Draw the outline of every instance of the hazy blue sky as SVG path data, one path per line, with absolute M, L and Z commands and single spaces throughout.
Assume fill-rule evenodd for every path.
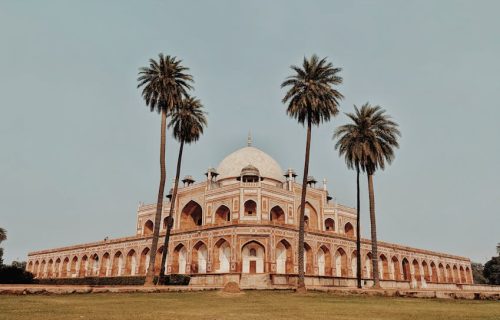
M 344 84 L 338 89 L 346 96 L 340 107 L 343 113 L 367 101 L 383 106 L 402 127 L 401 147 L 393 166 L 375 176 L 379 239 L 464 256 L 483 262 L 495 253 L 495 244 L 500 241 L 500 132 L 499 119 L 500 67 L 500 1 L 308 1 L 136 1 L 0 1 L 0 225 L 8 230 L 8 240 L 4 243 L 6 260 L 24 259 L 29 251 L 134 234 L 137 202 L 154 202 L 157 190 L 160 117 L 146 108 L 136 87 L 137 70 L 160 52 L 181 57 L 196 79 L 196 93 L 209 111 L 209 129 L 197 144 L 186 148 L 183 175 L 190 174 L 200 180 L 208 166 L 216 166 L 224 156 L 245 144 L 248 131 L 253 131 L 255 145 L 273 156 L 285 168 L 302 169 L 306 130 L 285 115 L 280 84 L 290 72 L 289 66 L 316 52 L 343 69 Z M 347 121 L 343 115 L 313 131 L 311 173 L 319 180 L 327 178 L 330 192 L 343 204 L 355 206 L 355 176 L 336 155 L 331 138 L 334 127 Z M 167 141 L 168 179 L 172 179 L 177 146 L 171 138 Z M 363 234 L 369 235 L 366 192 L 362 200 Z

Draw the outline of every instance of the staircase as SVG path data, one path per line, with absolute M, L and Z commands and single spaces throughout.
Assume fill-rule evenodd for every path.
M 271 289 L 272 287 L 270 276 L 268 273 L 263 273 L 261 274 L 241 274 L 240 283 L 240 288 L 243 289 Z

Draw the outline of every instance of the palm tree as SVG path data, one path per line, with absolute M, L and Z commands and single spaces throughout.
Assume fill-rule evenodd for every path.
M 3 228 L 0 227 L 0 244 L 3 241 L 7 239 L 7 231 Z M 0 248 L 0 266 L 4 265 L 3 264 L 3 248 Z
M 377 169 L 385 169 L 386 163 L 389 164 L 395 159 L 394 149 L 399 147 L 397 139 L 401 134 L 398 128 L 398 124 L 391 120 L 390 116 L 384 113 L 386 111 L 379 106 L 371 106 L 368 102 L 359 109 L 355 106 L 355 114 L 347 114 L 353 123 L 340 127 L 337 132 L 346 136 L 352 137 L 352 139 L 346 138 L 346 141 L 339 140 L 342 149 L 345 143 L 346 157 L 356 157 L 359 167 L 367 173 L 369 194 L 370 219 L 372 248 L 372 264 L 374 287 L 380 287 L 378 265 L 378 251 L 376 225 L 374 192 L 373 181 L 373 176 Z M 353 154 L 347 154 L 348 150 L 352 149 Z M 358 261 L 358 271 L 359 269 L 359 259 Z
M 177 164 L 176 174 L 174 187 L 171 200 L 170 211 L 167 220 L 167 227 L 161 264 L 160 277 L 163 281 L 165 274 L 165 265 L 167 257 L 171 230 L 173 225 L 173 215 L 177 193 L 182 160 L 184 143 L 189 144 L 198 140 L 203 133 L 204 128 L 207 124 L 206 114 L 203 110 L 203 106 L 199 100 L 193 97 L 186 97 L 179 106 L 175 108 L 170 114 L 171 118 L 168 125 L 168 128 L 172 128 L 174 138 L 180 142 Z
M 335 130 L 334 139 L 338 139 L 334 149 L 339 150 L 339 156 L 344 156 L 346 164 L 349 169 L 356 169 L 357 199 L 357 213 L 356 230 L 357 272 L 356 276 L 357 278 L 357 287 L 362 289 L 361 278 L 361 249 L 360 214 L 360 186 L 359 182 L 360 174 L 360 167 L 362 167 L 363 155 L 362 143 L 359 128 L 356 124 L 356 116 L 350 113 L 345 114 L 353 120 L 354 124 L 347 124 L 339 127 Z
M 299 274 L 298 286 L 297 291 L 302 292 L 306 291 L 304 280 L 304 217 L 306 197 L 307 179 L 308 175 L 311 135 L 311 129 L 312 125 L 319 126 L 319 124 L 338 114 L 338 107 L 339 101 L 343 98 L 342 94 L 332 86 L 342 84 L 342 78 L 338 75 L 342 68 L 334 68 L 333 65 L 324 58 L 320 60 L 315 54 L 309 59 L 304 57 L 302 67 L 294 66 L 290 66 L 295 73 L 287 78 L 281 85 L 282 88 L 286 87 L 290 87 L 282 100 L 283 103 L 288 103 L 287 114 L 291 117 L 296 119 L 302 125 L 307 124 L 307 134 L 301 199 L 299 223 L 299 242 L 298 252 Z
M 155 272 L 154 268 L 158 243 L 162 209 L 166 175 L 165 164 L 165 149 L 167 114 L 171 112 L 177 106 L 181 103 L 183 96 L 187 96 L 187 90 L 191 89 L 192 76 L 185 72 L 189 69 L 181 65 L 182 61 L 168 55 L 166 56 L 160 53 L 157 61 L 150 59 L 148 67 L 140 68 L 138 80 L 138 88 L 143 87 L 142 94 L 147 106 L 149 106 L 151 111 L 156 111 L 161 114 L 161 131 L 160 154 L 160 181 L 158 194 L 152 243 L 151 248 L 150 259 L 145 281 L 145 285 L 153 285 L 153 280 Z

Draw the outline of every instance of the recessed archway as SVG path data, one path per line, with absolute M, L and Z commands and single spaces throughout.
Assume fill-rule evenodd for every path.
M 59 258 L 57 258 L 55 262 L 54 269 L 54 277 L 57 278 L 61 277 L 61 259 Z
M 313 274 L 313 252 L 311 247 L 306 243 L 304 243 L 304 268 L 305 274 Z
M 285 214 L 283 210 L 280 206 L 275 206 L 271 209 L 270 214 L 270 220 L 275 223 L 278 224 L 285 224 Z
M 52 278 L 53 276 L 53 259 L 51 259 L 48 261 L 47 268 L 47 276 L 48 278 Z
M 257 205 L 255 201 L 251 200 L 247 200 L 244 204 L 244 215 L 247 216 L 255 216 L 256 214 L 257 209 Z
M 390 277 L 389 265 L 387 257 L 383 254 L 382 253 L 379 257 L 378 266 L 379 266 L 379 270 L 380 280 L 388 280 L 391 278 Z
M 90 265 L 91 271 L 91 275 L 94 276 L 98 276 L 99 274 L 99 257 L 97 253 L 96 253 L 92 255 L 90 259 L 91 267 Z
M 183 274 L 187 273 L 186 272 L 187 254 L 187 250 L 185 246 L 181 243 L 175 247 L 173 254 L 172 261 L 172 273 Z
M 438 267 L 439 269 L 439 282 L 442 283 L 446 283 L 447 281 L 445 269 L 442 263 L 439 263 Z
M 456 265 L 454 265 L 453 268 L 453 281 L 454 283 L 458 283 L 460 282 L 458 269 Z
M 61 273 L 61 277 L 64 278 L 68 278 L 69 276 L 69 269 L 70 271 L 69 257 L 65 257 L 63 261 Z
M 113 258 L 112 265 L 111 276 L 121 276 L 123 272 L 123 265 L 124 267 L 123 258 L 123 254 L 120 252 L 122 251 L 117 251 L 114 256 Z
M 102 256 L 100 267 L 99 275 L 103 277 L 105 276 L 109 276 L 110 275 L 111 267 L 111 261 L 110 254 L 107 252 L 105 252 Z
M 357 250 L 354 250 L 351 255 L 351 276 L 353 277 L 357 277 Z
M 466 283 L 465 271 L 463 267 L 464 266 L 460 266 L 460 282 L 462 283 Z
M 80 265 L 78 275 L 80 277 L 84 277 L 87 275 L 88 263 L 88 259 L 87 255 L 84 255 L 80 260 Z
M 293 254 L 292 247 L 289 242 L 284 239 L 277 243 L 276 252 L 276 273 L 281 274 L 289 273 L 293 273 Z
M 452 271 L 450 265 L 447 264 L 445 268 L 446 270 L 446 282 L 449 283 L 453 283 L 453 276 Z
M 202 209 L 200 205 L 191 199 L 184 207 L 181 212 L 180 223 L 180 228 L 183 230 L 196 228 L 202 225 L 203 221 L 202 214 Z
M 153 233 L 154 229 L 154 225 L 152 221 L 151 220 L 147 220 L 144 224 L 143 228 L 143 232 L 141 233 L 145 236 L 154 234 Z
M 331 218 L 327 218 L 325 221 L 325 231 L 332 232 L 336 231 L 335 230 L 335 221 Z
M 413 272 L 414 277 L 417 282 L 420 283 L 421 281 L 421 273 L 419 264 L 417 260 L 415 258 L 412 262 Z
M 335 273 L 337 277 L 346 277 L 348 276 L 347 269 L 347 255 L 344 249 L 342 248 L 338 248 L 335 254 Z
M 230 270 L 231 252 L 231 248 L 228 241 L 227 242 L 224 238 L 220 238 L 215 244 L 213 252 L 213 269 L 218 273 L 228 273 Z
M 345 225 L 344 230 L 345 235 L 352 238 L 354 237 L 354 229 L 351 223 L 349 222 L 348 221 Z
M 409 261 L 405 258 L 403 258 L 402 262 L 403 280 L 406 281 L 410 281 L 411 277 L 411 273 Z
M 364 264 L 364 277 L 369 279 L 373 278 L 372 258 L 372 253 L 370 252 L 369 252 L 365 255 Z
M 395 256 L 393 256 L 391 260 L 391 269 L 392 279 L 397 281 L 401 280 L 401 273 L 399 261 L 397 257 Z
M 138 273 L 141 275 L 142 275 L 146 274 L 147 270 L 148 266 L 149 268 L 150 256 L 150 249 L 147 247 L 143 249 L 141 253 L 139 265 L 139 269 Z
M 208 251 L 207 246 L 201 241 L 200 241 L 193 247 L 192 252 L 192 260 L 191 258 L 192 264 L 192 273 L 207 273 Z
M 77 276 L 77 272 L 78 258 L 77 256 L 74 256 L 71 262 L 70 267 L 70 277 L 75 277 Z
M 310 230 L 318 230 L 318 216 L 317 212 L 312 205 L 308 202 L 306 202 L 305 207 L 304 217 L 305 221 L 305 229 Z M 300 213 L 300 206 L 299 208 L 299 215 Z
M 227 206 L 223 205 L 222 205 L 216 210 L 215 215 L 215 223 L 216 225 L 220 225 L 225 224 L 231 221 L 231 217 L 230 210 Z
M 136 275 L 137 271 L 137 255 L 135 250 L 133 249 L 132 249 L 128 252 L 125 265 L 125 270 L 124 274 L 133 276 Z
M 330 251 L 328 247 L 324 245 L 322 245 L 318 250 L 317 254 L 318 274 L 320 276 L 332 275 L 331 256 L 331 255 Z
M 434 283 L 438 283 L 439 281 L 439 277 L 437 268 L 435 263 L 432 261 L 430 265 L 432 274 L 431 275 L 431 281 Z
M 250 241 L 243 246 L 241 256 L 242 254 L 242 273 L 248 273 L 252 274 L 265 272 L 264 264 L 265 258 L 265 251 L 264 247 L 256 241 Z
M 429 266 L 425 260 L 421 262 L 423 263 L 422 264 L 423 278 L 424 278 L 426 282 L 430 282 L 431 279 L 430 276 Z

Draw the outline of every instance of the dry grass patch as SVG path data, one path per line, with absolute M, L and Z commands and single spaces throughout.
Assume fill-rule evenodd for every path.
M 30 319 L 81 319 L 132 320 L 185 319 L 344 319 L 398 320 L 411 319 L 451 319 L 455 320 L 466 319 L 500 319 L 500 302 L 490 301 L 447 300 L 349 296 L 339 296 L 326 293 L 311 292 L 301 296 L 290 292 L 262 291 L 248 291 L 242 294 L 229 295 L 218 292 L 195 292 L 146 294 L 142 293 L 126 294 L 100 294 L 39 296 L 35 295 L 21 296 L 0 296 L 0 319 L 19 320 Z

